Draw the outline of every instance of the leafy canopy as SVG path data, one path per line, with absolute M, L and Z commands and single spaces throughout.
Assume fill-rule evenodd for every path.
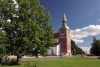
M 7 43 L 11 45 L 7 48 L 8 50 L 7 52 L 11 54 L 12 56 L 12 54 L 18 56 L 16 57 L 21 57 L 23 55 L 33 55 L 37 56 L 39 53 L 44 56 L 46 56 L 47 52 L 47 50 L 48 50 L 50 46 L 52 46 L 54 42 L 53 41 L 53 27 L 54 26 L 50 25 L 50 13 L 45 13 L 45 8 L 40 4 L 39 0 L 14 0 L 16 1 L 16 5 L 14 2 L 15 1 L 9 0 L 0 0 L 0 14 L 2 17 L 2 21 L 0 21 L 0 25 L 3 31 L 5 31 L 5 36 L 8 40 L 7 41 Z M 11 21 L 8 21 L 9 20 Z
M 90 53 L 96 55 L 100 55 L 100 40 L 97 40 L 96 37 L 93 37 L 93 43 L 91 45 Z

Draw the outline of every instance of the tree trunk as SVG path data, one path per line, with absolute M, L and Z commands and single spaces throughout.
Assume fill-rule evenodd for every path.
M 0 65 L 2 61 L 2 58 L 0 58 Z
M 17 61 L 16 61 L 18 65 L 19 59 L 21 57 L 17 56 Z

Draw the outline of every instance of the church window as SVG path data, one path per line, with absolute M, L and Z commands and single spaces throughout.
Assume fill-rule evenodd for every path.
M 62 35 L 64 35 L 63 32 Z

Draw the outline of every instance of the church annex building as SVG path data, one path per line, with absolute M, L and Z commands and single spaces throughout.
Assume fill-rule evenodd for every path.
M 48 51 L 48 55 L 61 55 L 59 54 L 63 55 L 70 56 L 72 55 L 71 50 L 71 32 L 68 26 L 67 25 L 67 21 L 65 13 L 62 19 L 62 25 L 59 30 L 59 32 L 55 33 L 54 34 L 55 41 L 54 46 L 50 47 L 50 49 Z

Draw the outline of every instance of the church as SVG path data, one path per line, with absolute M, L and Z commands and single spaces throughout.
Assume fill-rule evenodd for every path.
M 71 56 L 72 55 L 71 50 L 71 32 L 67 24 L 67 21 L 65 13 L 64 14 L 64 15 L 62 19 L 62 25 L 57 33 L 54 33 L 54 35 L 55 41 L 54 46 L 50 47 L 50 49 L 48 51 L 48 55 L 62 55 Z

